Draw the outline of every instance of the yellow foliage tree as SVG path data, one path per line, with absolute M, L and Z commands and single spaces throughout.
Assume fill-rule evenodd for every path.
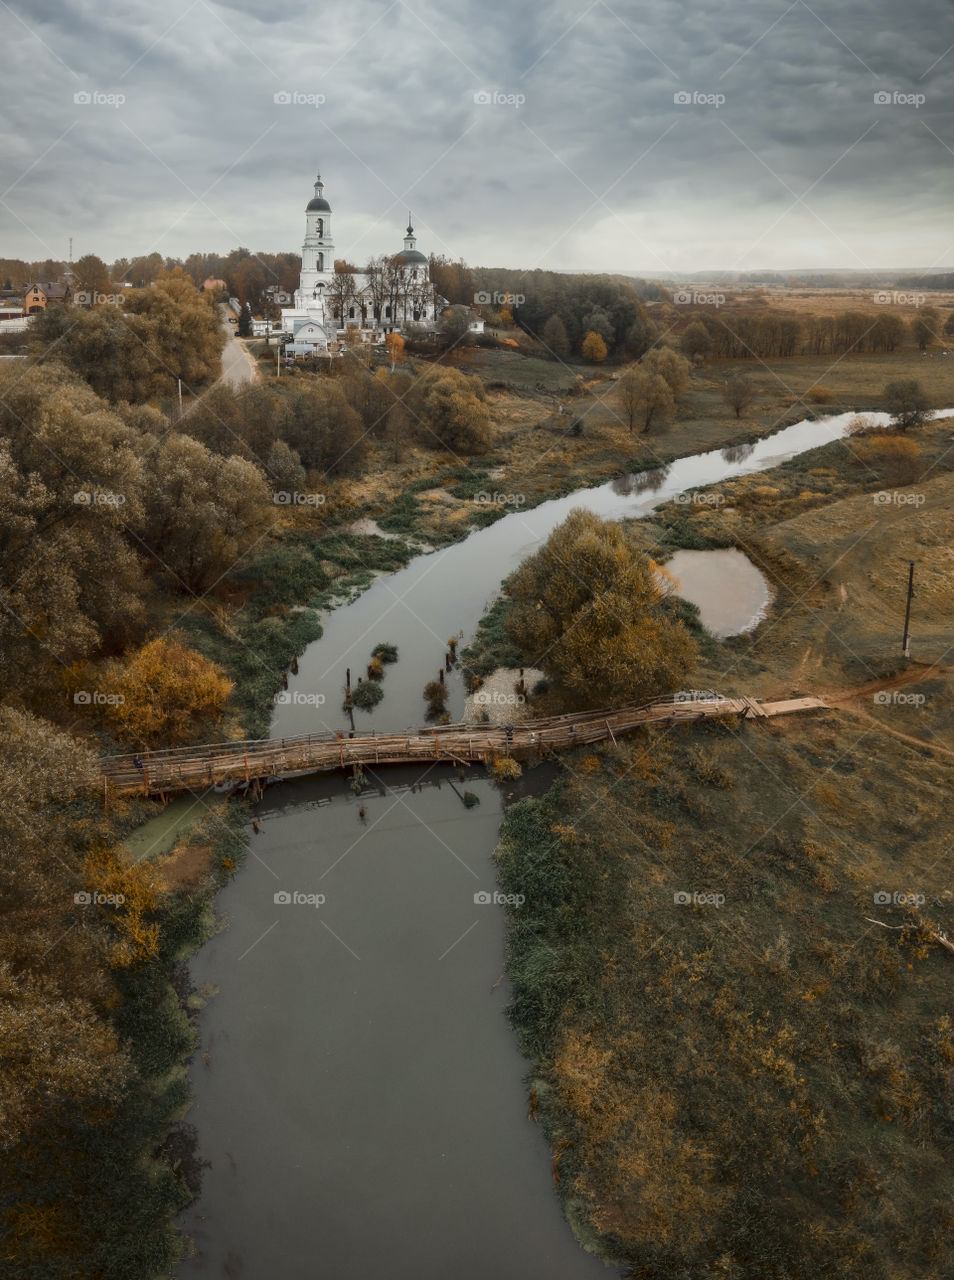
M 153 958 L 158 954 L 159 928 L 158 923 L 149 923 L 147 917 L 156 910 L 161 896 L 161 888 L 152 867 L 143 861 L 127 863 L 116 848 L 98 847 L 89 854 L 84 865 L 82 878 L 88 892 L 105 896 L 104 908 L 110 913 L 119 938 L 111 950 L 110 961 L 116 968 L 126 968 Z
M 405 358 L 405 342 L 400 333 L 394 332 L 388 333 L 385 340 L 386 348 L 392 371 L 396 365 L 403 363 Z
M 676 690 L 696 661 L 696 646 L 687 629 L 663 605 L 673 589 L 672 580 L 633 544 L 620 524 L 603 521 L 593 513 L 577 509 L 553 532 L 540 550 L 523 562 L 510 579 L 511 612 L 507 630 L 530 664 L 541 667 L 564 706 L 583 708 L 640 701 Z
M 122 741 L 145 746 L 174 746 L 194 740 L 198 734 L 208 732 L 209 724 L 218 720 L 233 687 L 222 668 L 186 646 L 180 635 L 173 634 L 150 641 L 129 658 L 107 664 L 104 683 L 111 700 L 105 705 L 104 719 Z
M 608 353 L 606 343 L 600 334 L 590 331 L 585 335 L 582 346 L 582 355 L 587 362 L 596 364 L 604 362 Z

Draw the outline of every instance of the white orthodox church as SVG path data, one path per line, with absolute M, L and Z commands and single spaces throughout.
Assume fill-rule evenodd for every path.
M 319 173 L 315 183 L 314 196 L 306 206 L 306 223 L 299 288 L 295 292 L 293 306 L 281 309 L 282 330 L 292 338 L 292 348 L 324 353 L 351 330 L 358 330 L 360 341 L 382 341 L 387 333 L 416 327 L 433 328 L 448 302 L 438 296 L 430 280 L 428 258 L 418 250 L 410 215 L 402 251 L 375 260 L 366 271 L 336 271 L 330 207 Z

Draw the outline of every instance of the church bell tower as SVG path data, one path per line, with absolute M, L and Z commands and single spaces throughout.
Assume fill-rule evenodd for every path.
M 334 246 L 331 229 L 331 207 L 324 195 L 324 187 L 319 173 L 316 178 L 313 197 L 306 206 L 306 222 L 305 237 L 302 249 L 302 265 L 299 290 L 296 296 L 296 306 L 308 308 L 321 301 L 333 278 L 334 268 Z

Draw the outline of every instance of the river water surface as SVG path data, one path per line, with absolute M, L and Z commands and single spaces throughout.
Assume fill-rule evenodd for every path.
M 226 926 L 192 961 L 193 981 L 217 989 L 200 1016 L 201 1048 L 191 1072 L 200 1157 L 208 1161 L 201 1197 L 181 1219 L 198 1252 L 176 1274 L 262 1280 L 583 1280 L 615 1274 L 581 1249 L 562 1218 L 543 1135 L 526 1116 L 525 1063 L 505 1016 L 504 907 L 481 900 L 496 889 L 493 860 L 504 797 L 476 771 L 466 781 L 444 766 L 373 774 L 360 796 L 338 775 L 287 783 L 267 791 L 245 866 L 217 898 Z M 578 505 L 610 518 L 637 517 L 686 490 L 765 468 L 843 435 L 851 414 L 791 426 L 755 444 L 678 460 L 665 469 L 629 477 L 513 514 L 451 547 L 418 557 L 406 569 L 377 581 L 354 603 L 336 610 L 290 680 L 291 701 L 275 710 L 275 737 L 347 726 L 341 704 L 346 666 L 357 676 L 380 640 L 398 644 L 401 660 L 387 671 L 384 700 L 372 715 L 355 712 L 357 728 L 399 729 L 422 722 L 422 684 L 437 675 L 449 636 L 462 632 L 466 642 L 502 579 Z M 459 715 L 465 692 L 452 674 L 450 712 Z M 479 806 L 464 807 L 463 791 L 479 796 Z

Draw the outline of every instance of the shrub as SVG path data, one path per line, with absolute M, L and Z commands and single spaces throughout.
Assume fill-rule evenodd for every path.
M 829 404 L 836 398 L 834 393 L 831 389 L 819 384 L 809 390 L 806 394 L 805 398 L 809 403 L 816 404 Z
M 380 684 L 370 681 L 360 682 L 351 689 L 351 702 L 353 706 L 363 710 L 371 710 L 383 699 L 384 693 Z
M 427 714 L 429 718 L 436 718 L 443 712 L 448 696 L 447 686 L 438 680 L 427 682 L 422 693 L 427 703 Z
M 919 469 L 920 449 L 914 440 L 903 436 L 874 435 L 859 439 L 853 447 L 856 458 L 863 464 L 877 468 L 885 481 L 903 483 L 914 479 Z
M 381 663 L 388 664 L 395 663 L 398 659 L 398 646 L 388 643 L 379 643 L 374 648 L 372 652 L 373 658 L 380 660 Z
M 383 664 L 380 658 L 376 656 L 371 659 L 367 666 L 367 676 L 369 681 L 379 681 L 383 679 L 384 671 Z
M 490 767 L 493 778 L 499 783 L 516 780 L 522 776 L 522 768 L 517 760 L 507 755 L 493 760 Z

